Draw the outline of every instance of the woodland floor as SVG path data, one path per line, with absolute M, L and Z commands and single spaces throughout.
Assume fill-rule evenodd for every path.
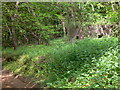
M 27 79 L 19 76 L 12 75 L 14 74 L 12 73 L 11 72 L 6 70 L 2 70 L 2 75 L 0 75 L 0 78 L 2 78 L 2 88 L 35 88 L 35 84 L 32 84 L 30 80 L 25 80 Z

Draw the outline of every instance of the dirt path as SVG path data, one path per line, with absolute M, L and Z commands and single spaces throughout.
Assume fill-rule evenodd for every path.
M 2 70 L 2 75 L 0 75 L 0 78 L 2 78 L 2 88 L 34 88 L 35 86 L 35 84 L 32 84 L 30 80 L 26 81 L 28 80 L 22 78 L 22 77 L 12 75 L 14 74 L 6 70 Z

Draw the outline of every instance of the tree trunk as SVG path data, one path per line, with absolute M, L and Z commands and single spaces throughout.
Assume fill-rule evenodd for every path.
M 74 37 L 76 36 L 76 31 L 77 33 L 76 27 L 75 14 L 75 7 L 73 6 L 69 8 L 68 9 L 68 15 L 69 13 L 68 18 L 68 28 L 67 26 L 68 30 L 68 33 L 69 41 L 72 42 Z M 75 4 L 70 3 L 73 5 Z
M 12 24 L 12 37 L 14 50 L 16 50 L 18 43 L 17 45 L 17 41 L 18 41 L 16 36 L 15 29 L 16 29 L 14 25 L 16 24 L 15 21 L 16 23 L 17 14 L 16 14 L 18 11 L 18 7 L 19 1 L 17 1 L 16 4 L 15 8 L 15 12 L 13 16 L 11 16 Z
M 12 24 L 12 28 L 11 28 L 12 30 L 11 34 L 12 32 L 12 37 L 14 50 L 16 50 L 17 46 L 17 39 L 15 34 L 15 30 L 14 21 L 14 17 L 11 17 L 12 21 L 13 20 Z
M 73 25 L 76 26 L 75 18 L 74 7 L 73 8 L 71 11 L 71 18 L 72 16 Z
M 61 20 L 62 26 L 64 34 L 64 38 L 66 35 L 65 24 L 64 20 L 62 18 Z

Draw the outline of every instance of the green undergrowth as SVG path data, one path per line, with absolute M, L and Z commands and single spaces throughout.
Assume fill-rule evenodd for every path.
M 55 39 L 57 40 L 50 41 L 50 42 L 49 46 L 43 45 L 27 45 L 18 47 L 17 50 L 13 50 L 13 48 L 9 48 L 3 49 L 2 53 L 3 55 L 3 57 L 8 58 L 10 55 L 10 57 L 13 56 L 25 55 L 29 55 L 31 57 L 41 56 L 39 55 L 43 56 L 52 51 L 52 49 L 61 47 L 62 46 L 65 44 L 64 39 Z
M 95 38 L 88 38 L 81 40 L 79 40 L 73 43 L 65 43 L 63 39 L 59 39 L 51 41 L 49 46 L 40 45 L 26 46 L 22 46 L 20 47 L 16 50 L 15 51 L 10 48 L 4 49 L 3 52 L 3 57 L 8 59 L 3 63 L 3 68 L 10 70 L 15 73 L 36 78 L 38 80 L 35 82 L 39 83 L 40 87 L 62 88 L 118 88 L 119 86 L 118 76 L 120 69 L 118 63 L 118 39 L 113 37 L 109 37 L 111 38 L 99 38 L 101 39 Z

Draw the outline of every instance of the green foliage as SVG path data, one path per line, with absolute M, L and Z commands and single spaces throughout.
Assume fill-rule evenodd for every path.
M 70 33 L 70 34 L 75 32 L 76 28 L 82 29 L 86 27 L 87 27 L 87 25 L 99 24 L 100 25 L 113 24 L 113 25 L 119 22 L 119 14 L 120 6 L 116 3 L 118 2 L 77 2 L 73 3 L 69 2 L 38 2 L 21 2 L 18 4 L 18 8 L 16 8 L 16 2 L 6 2 L 2 4 L 2 10 L 3 16 L 2 27 L 3 32 L 2 33 L 2 42 L 4 47 L 13 47 L 14 41 L 17 45 L 16 46 L 27 44 L 48 44 L 49 39 L 51 39 L 61 37 L 67 33 L 68 36 L 73 36 L 68 34 Z M 69 30 L 63 31 L 62 22 L 62 20 L 65 24 L 64 28 L 68 29 Z M 14 30 L 14 34 L 13 32 Z
M 23 2 L 25 3 L 21 3 L 18 5 L 18 9 L 16 12 L 15 3 L 3 3 L 2 9 L 3 11 L 3 24 L 2 22 L 3 30 L 3 36 L 2 34 L 3 40 L 3 46 L 6 47 L 12 47 L 13 41 L 13 37 L 12 28 L 15 28 L 15 35 L 17 36 L 16 38 L 18 45 L 29 44 L 37 43 L 40 44 L 44 43 L 48 43 L 49 39 L 55 38 L 51 36 L 58 34 L 58 30 L 60 30 L 62 28 L 60 22 L 59 17 L 55 16 L 58 11 L 59 10 L 55 10 L 54 7 L 55 6 L 54 3 L 36 3 L 32 2 L 30 3 Z M 15 16 L 13 15 L 17 15 L 17 17 L 13 19 L 15 19 L 15 21 L 12 21 L 11 17 Z M 11 22 L 11 21 L 15 23 L 13 25 Z M 46 7 L 47 5 L 47 9 Z M 60 27 L 57 27 L 58 26 Z M 11 38 L 8 38 L 9 37 Z
M 96 88 L 98 87 L 103 88 L 117 88 L 119 82 L 117 81 L 118 77 L 119 69 L 120 69 L 118 66 L 118 45 L 118 39 L 114 38 L 109 38 L 97 39 L 93 39 L 89 38 L 81 41 L 79 41 L 76 43 L 71 45 L 67 45 L 63 47 L 58 50 L 54 50 L 51 54 L 49 58 L 50 62 L 48 65 L 48 72 L 55 78 L 56 76 L 56 80 L 51 80 L 52 77 L 50 75 L 50 80 L 48 84 L 48 85 L 52 87 L 73 88 Z
M 118 39 L 113 37 L 107 38 L 105 38 L 107 37 L 99 39 L 95 38 L 87 38 L 83 40 L 77 41 L 71 44 L 69 43 L 65 43 L 63 39 L 59 39 L 51 41 L 49 42 L 52 43 L 48 46 L 40 45 L 28 46 L 24 46 L 20 47 L 15 51 L 11 51 L 11 49 L 7 49 L 3 50 L 3 57 L 7 56 L 11 57 L 16 56 L 16 57 L 15 61 L 5 62 L 3 64 L 4 68 L 8 69 L 16 73 L 22 74 L 23 75 L 27 75 L 38 79 L 38 80 L 40 87 L 45 87 L 45 86 L 49 87 L 60 88 L 118 88 L 119 86 L 118 76 L 120 68 L 119 69 L 118 60 Z M 38 56 L 43 56 L 46 63 L 37 64 L 38 67 L 36 67 L 34 62 L 37 62 L 38 58 Z M 39 69 L 42 67 L 44 69 Z
M 73 3 L 69 2 L 38 2 L 40 3 L 32 2 L 20 2 L 17 8 L 16 2 L 6 2 L 2 4 L 3 19 L 2 24 L 2 39 L 3 49 L 2 53 L 3 57 L 6 61 L 3 62 L 3 67 L 17 74 L 26 75 L 33 77 L 37 79 L 41 87 L 45 87 L 66 88 L 119 88 L 118 75 L 119 71 L 118 62 L 118 39 L 117 39 L 119 27 L 119 13 L 120 7 L 117 2 L 77 2 Z M 85 37 L 89 36 L 88 33 L 96 28 L 99 30 L 102 28 L 106 30 L 112 30 L 112 36 L 116 37 L 108 37 L 110 38 L 104 37 L 99 39 L 97 38 L 85 38 L 84 40 L 74 40 L 76 35 L 80 35 L 80 37 L 85 36 Z M 68 37 L 57 39 L 56 38 L 64 36 L 63 35 Z M 73 43 L 66 43 L 67 40 L 71 41 Z M 12 47 L 17 48 L 15 51 Z

